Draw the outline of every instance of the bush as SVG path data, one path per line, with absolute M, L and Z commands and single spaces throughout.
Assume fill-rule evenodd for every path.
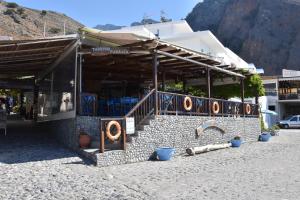
M 241 140 L 241 137 L 240 136 L 236 136 L 235 135 L 234 140 Z
M 7 9 L 6 12 L 5 10 L 3 14 L 5 15 L 9 15 L 10 16 L 14 14 L 16 12 L 12 9 Z
M 61 29 L 59 28 L 53 27 L 49 29 L 49 32 L 53 34 L 57 34 L 57 33 L 61 32 Z
M 25 11 L 23 8 L 19 8 L 18 7 L 17 12 L 19 15 L 23 15 Z
M 46 10 L 42 10 L 40 14 L 42 15 L 40 16 L 44 16 L 48 13 L 47 12 Z
M 9 8 L 17 8 L 18 6 L 18 4 L 13 2 L 9 3 L 11 2 L 7 3 L 6 7 Z

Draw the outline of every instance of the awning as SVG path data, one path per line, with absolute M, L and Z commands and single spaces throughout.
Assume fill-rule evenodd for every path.
M 24 40 L 1 41 L 0 44 L 0 78 L 14 78 L 22 76 L 35 76 L 39 73 L 45 70 L 73 43 L 77 40 L 76 35 L 70 36 L 72 37 L 67 36 L 42 39 Z

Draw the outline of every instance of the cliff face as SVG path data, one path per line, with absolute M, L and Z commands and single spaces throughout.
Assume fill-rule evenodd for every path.
M 238 54 L 248 62 L 253 62 L 257 66 L 265 68 L 265 75 L 280 75 L 282 68 L 300 70 L 300 0 L 210 0 L 204 0 L 204 3 L 199 3 L 187 17 L 186 20 L 195 31 L 209 29 L 221 40 L 223 44 L 231 49 Z
M 69 17 L 63 14 L 51 11 L 41 11 L 23 7 L 14 3 L 8 3 L 0 0 L 0 36 L 9 36 L 15 39 L 26 39 L 34 37 L 43 37 L 44 33 L 44 23 L 46 26 L 46 36 L 51 36 L 62 35 L 64 31 L 64 23 L 65 25 L 65 30 L 66 34 L 71 34 L 77 32 L 78 28 L 82 27 L 83 25 Z

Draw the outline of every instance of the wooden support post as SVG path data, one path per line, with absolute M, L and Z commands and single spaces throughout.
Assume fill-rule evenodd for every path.
M 244 97 L 244 80 L 242 77 L 240 81 L 241 89 L 241 96 L 242 108 L 242 112 L 243 116 L 245 116 L 245 112 Z
M 166 73 L 167 72 L 163 71 L 162 76 L 162 91 L 165 91 L 165 85 Z
M 186 93 L 187 92 L 186 81 L 187 80 L 183 80 L 183 92 Z
M 211 83 L 210 70 L 211 69 L 207 68 L 206 73 L 207 89 L 208 106 L 208 113 L 210 117 L 211 115 L 211 98 L 210 100 L 211 96 Z
M 123 150 L 126 150 L 126 142 L 127 138 L 126 137 L 126 131 L 127 130 L 123 129 L 123 134 L 122 147 Z
M 104 131 L 102 130 L 100 130 L 100 150 L 99 148 L 100 153 L 104 153 L 104 147 L 105 141 L 104 141 L 105 139 L 104 135 Z
M 34 82 L 33 98 L 33 120 L 36 121 L 37 121 L 38 115 L 38 102 L 39 86 L 37 84 L 36 79 Z
M 153 86 L 155 90 L 155 94 L 154 107 L 154 111 L 155 115 L 158 115 L 158 92 L 157 94 L 158 88 L 157 74 L 158 70 L 158 58 L 157 53 L 155 50 L 153 53 Z

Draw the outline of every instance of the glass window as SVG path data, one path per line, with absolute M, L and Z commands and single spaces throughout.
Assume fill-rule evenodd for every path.
M 75 63 L 76 55 L 75 51 L 67 57 L 55 68 L 53 72 L 49 73 L 39 84 L 38 114 L 39 118 L 44 118 L 56 114 L 72 111 L 75 109 L 74 103 L 75 93 Z
M 298 117 L 294 117 L 289 121 L 298 121 Z
M 51 105 L 51 96 L 52 74 L 50 74 L 46 76 L 43 81 L 40 82 L 39 86 L 38 105 L 38 116 L 41 117 L 45 117 L 50 116 L 52 112 Z
M 275 111 L 276 109 L 276 108 L 273 104 L 272 106 L 268 106 L 268 110 Z
M 66 112 L 74 110 L 74 103 L 75 81 L 75 54 L 72 54 L 72 55 L 68 57 L 57 67 L 53 73 L 53 85 L 52 114 L 54 114 L 62 112 Z

